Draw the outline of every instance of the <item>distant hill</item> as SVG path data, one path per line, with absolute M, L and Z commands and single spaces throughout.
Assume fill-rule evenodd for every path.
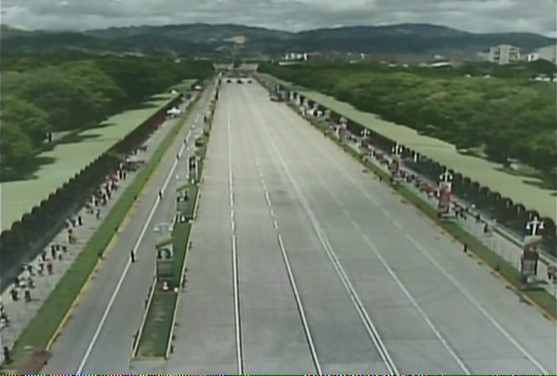
M 271 55 L 283 54 L 288 51 L 309 52 L 317 51 L 398 53 L 441 53 L 445 51 L 484 52 L 491 46 L 499 44 L 513 44 L 527 51 L 548 45 L 557 43 L 556 39 L 530 33 L 495 33 L 481 34 L 462 31 L 447 27 L 425 24 L 405 24 L 382 26 L 363 26 L 320 29 L 294 33 L 269 29 L 230 24 L 209 25 L 200 23 L 180 25 L 123 27 L 79 32 L 57 32 L 25 31 L 2 26 L 2 49 L 5 54 L 24 51 L 45 52 L 70 49 L 83 49 L 97 51 L 133 51 L 147 53 L 166 51 L 181 54 L 203 54 L 236 52 L 248 55 L 260 54 Z

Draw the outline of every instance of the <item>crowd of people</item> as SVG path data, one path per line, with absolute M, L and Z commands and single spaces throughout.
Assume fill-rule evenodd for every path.
M 109 202 L 119 188 L 119 184 L 128 177 L 129 171 L 136 171 L 135 165 L 131 165 L 123 161 L 117 171 L 107 175 L 105 181 L 97 189 L 84 206 L 85 212 L 79 212 L 68 217 L 65 222 L 65 239 L 61 241 L 54 241 L 43 250 L 36 259 L 22 266 L 21 273 L 14 279 L 9 291 L 12 302 L 22 302 L 29 305 L 36 297 L 34 293 L 44 280 L 46 276 L 50 276 L 62 268 L 61 261 L 68 257 L 71 247 L 77 246 L 79 229 L 85 225 L 87 214 L 93 217 L 88 221 L 95 220 L 100 221 L 102 210 Z M 4 329 L 9 327 L 11 323 L 11 317 L 4 303 L 0 301 L 0 336 Z M 9 364 L 11 360 L 10 348 L 4 345 L 3 349 L 4 361 Z

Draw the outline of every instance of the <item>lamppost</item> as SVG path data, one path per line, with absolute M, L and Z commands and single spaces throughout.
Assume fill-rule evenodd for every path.
M 389 167 L 391 174 L 391 182 L 395 182 L 399 175 L 401 164 L 401 153 L 403 152 L 403 148 L 400 144 L 395 144 L 391 150 L 392 154 L 392 158 L 391 163 Z
M 416 151 L 412 151 L 412 159 L 415 164 L 417 164 L 420 160 L 420 156 Z
M 539 258 L 539 254 L 537 251 L 537 246 L 541 240 L 541 237 L 537 231 L 544 229 L 544 224 L 537 216 L 526 222 L 525 229 L 527 230 L 527 234 L 524 238 L 523 253 L 521 259 L 521 274 L 525 283 L 529 283 L 531 278 L 537 276 L 537 266 Z
M 542 230 L 544 229 L 544 225 L 543 221 L 539 221 L 538 217 L 534 217 L 534 218 L 527 222 L 525 227 L 528 232 L 529 232 L 528 236 L 538 236 L 538 230 Z
M 341 116 L 339 120 L 339 126 L 337 129 L 337 136 L 340 140 L 341 138 L 341 129 L 344 130 L 346 130 L 347 126 L 347 119 L 343 116 Z
M 440 174 L 438 183 L 439 189 L 438 208 L 437 206 L 438 214 L 438 219 L 450 212 L 451 192 L 453 175 L 447 170 L 445 170 L 444 173 Z
M 367 139 L 371 135 L 371 131 L 369 129 L 365 128 L 360 132 L 362 138 L 360 142 L 360 151 L 363 155 L 364 158 L 368 157 L 367 153 L 371 155 L 371 151 L 366 143 Z
M 439 185 L 442 186 L 450 188 L 448 189 L 450 190 L 452 186 L 453 175 L 447 170 L 446 170 L 441 174 L 439 176 Z
M 400 156 L 402 153 L 404 149 L 403 146 L 402 146 L 398 144 L 394 144 L 396 145 L 392 147 L 391 151 L 394 156 Z

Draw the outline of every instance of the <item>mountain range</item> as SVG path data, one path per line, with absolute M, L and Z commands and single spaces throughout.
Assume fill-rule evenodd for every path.
M 68 50 L 77 50 L 99 52 L 138 52 L 147 54 L 164 52 L 182 55 L 228 55 L 232 53 L 244 56 L 278 56 L 288 52 L 314 52 L 399 53 L 420 54 L 441 53 L 453 51 L 468 52 L 486 51 L 491 46 L 502 44 L 511 44 L 527 51 L 557 43 L 555 39 L 532 33 L 472 33 L 441 26 L 426 24 L 402 24 L 383 26 L 362 26 L 321 29 L 298 32 L 291 32 L 231 24 L 199 24 L 121 27 L 77 32 L 27 31 L 3 25 L 1 30 L 2 52 L 6 54 L 28 52 L 54 52 Z

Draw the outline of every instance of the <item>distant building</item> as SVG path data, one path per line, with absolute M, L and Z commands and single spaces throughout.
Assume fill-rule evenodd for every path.
M 517 47 L 509 45 L 499 45 L 494 47 L 491 47 L 489 52 L 488 59 L 491 62 L 496 63 L 501 65 L 508 64 L 515 62 L 520 60 L 520 49 Z
M 557 65 L 557 45 L 551 45 L 539 49 L 534 52 L 538 55 L 538 59 L 543 59 L 552 62 L 552 63 Z
M 308 60 L 308 54 L 306 53 L 301 53 L 289 52 L 291 53 L 286 53 L 284 57 L 286 61 L 287 60 Z
M 534 61 L 540 59 L 540 57 L 538 53 L 537 52 L 534 52 L 530 53 L 523 55 L 523 59 L 528 62 Z

